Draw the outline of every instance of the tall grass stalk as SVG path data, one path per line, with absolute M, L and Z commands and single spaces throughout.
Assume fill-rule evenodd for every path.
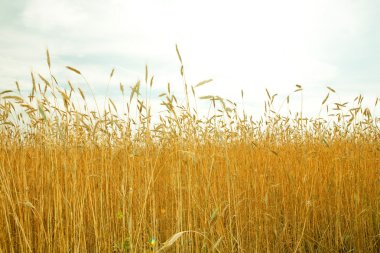
M 145 83 L 147 87 L 144 98 L 140 93 L 140 81 L 132 86 L 129 99 L 121 83 L 120 90 L 127 105 L 127 113 L 120 114 L 112 99 L 107 99 L 102 110 L 91 111 L 83 91 L 70 82 L 68 88 L 59 84 L 52 73 L 49 51 L 47 57 L 50 77 L 37 79 L 33 75 L 31 95 L 24 97 L 17 82 L 17 91 L 7 90 L 0 92 L 0 228 L 0 252 L 272 252 L 378 252 L 380 248 L 380 168 L 379 119 L 362 104 L 363 97 L 359 96 L 351 103 L 327 103 L 328 95 L 321 103 L 331 115 L 324 118 L 305 118 L 302 112 L 294 116 L 277 113 L 273 108 L 275 96 L 267 92 L 264 117 L 256 121 L 243 110 L 242 114 L 236 103 L 215 95 L 196 97 L 195 89 L 212 81 L 206 80 L 188 87 L 181 56 L 177 48 L 185 90 L 185 104 L 180 103 L 170 89 L 159 96 L 164 110 L 160 115 L 151 115 L 150 97 L 153 80 L 146 67 Z M 208 117 L 201 117 L 197 110 L 197 103 L 192 107 L 188 91 L 191 86 L 194 101 L 211 103 Z M 72 67 L 67 67 L 72 71 L 84 77 L 80 71 Z M 295 92 L 303 90 L 298 84 Z

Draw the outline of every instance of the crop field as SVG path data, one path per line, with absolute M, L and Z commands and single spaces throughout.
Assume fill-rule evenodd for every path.
M 380 252 L 380 122 L 374 111 L 380 102 L 377 98 L 370 108 L 363 105 L 363 96 L 359 95 L 351 102 L 330 101 L 335 89 L 327 87 L 327 96 L 321 99 L 321 108 L 328 116 L 306 117 L 301 113 L 285 115 L 276 112 L 272 107 L 276 96 L 268 91 L 262 118 L 254 119 L 234 102 L 215 95 L 198 97 L 197 90 L 212 80 L 208 80 L 189 86 L 186 81 L 181 56 L 177 48 L 183 80 L 183 99 L 177 98 L 168 85 L 167 90 L 158 96 L 164 110 L 153 116 L 149 95 L 155 81 L 146 68 L 145 78 L 129 87 L 120 84 L 120 93 L 124 97 L 125 113 L 108 97 L 104 103 L 96 103 L 94 94 L 81 71 L 68 65 L 66 70 L 82 79 L 84 85 L 58 81 L 52 73 L 46 77 L 32 72 L 30 89 L 27 95 L 17 82 L 13 89 L 0 90 L 0 252 Z M 197 101 L 208 104 L 210 110 L 206 116 L 199 113 L 195 105 Z M 294 93 L 301 94 L 303 88 L 298 84 Z M 47 50 L 47 66 L 51 70 L 50 56 Z M 292 97 L 284 97 L 284 106 L 290 102 Z

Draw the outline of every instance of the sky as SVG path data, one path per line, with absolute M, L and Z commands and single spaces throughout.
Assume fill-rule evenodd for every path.
M 322 101 L 328 91 L 326 86 L 332 87 L 338 92 L 331 97 L 340 102 L 351 101 L 361 93 L 370 106 L 380 94 L 380 0 L 253 0 L 249 1 L 197 0 L 188 1 L 180 0 L 111 0 L 107 1 L 95 0 L 0 0 L 0 90 L 14 88 L 14 83 L 17 79 L 25 90 L 31 88 L 30 71 L 46 74 L 47 70 L 45 51 L 48 47 L 51 55 L 53 73 L 62 81 L 71 80 L 78 83 L 82 80 L 64 67 L 68 65 L 79 69 L 86 77 L 94 88 L 97 97 L 104 97 L 111 69 L 117 69 L 110 86 L 111 93 L 117 93 L 120 82 L 130 87 L 139 79 L 144 80 L 146 64 L 149 68 L 149 73 L 155 76 L 153 96 L 165 91 L 168 82 L 172 83 L 172 90 L 182 93 L 183 86 L 179 71 L 180 67 L 175 48 L 177 43 L 183 59 L 188 85 L 194 85 L 203 80 L 213 78 L 212 82 L 202 87 L 196 92 L 200 95 L 218 95 L 240 102 L 240 91 L 244 90 L 246 107 L 252 115 L 263 111 L 263 103 L 266 98 L 266 88 L 273 94 L 278 92 L 279 102 L 295 89 L 296 84 L 303 85 L 303 110 L 311 113 L 318 112 Z M 294 94 L 295 102 L 300 99 L 298 94 Z

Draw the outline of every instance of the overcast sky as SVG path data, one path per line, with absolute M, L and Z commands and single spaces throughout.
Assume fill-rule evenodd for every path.
M 298 83 L 304 87 L 305 106 L 308 111 L 318 111 L 320 104 L 327 92 L 326 86 L 330 86 L 337 90 L 336 99 L 349 101 L 361 93 L 371 104 L 380 93 L 380 0 L 253 0 L 249 1 L 197 0 L 188 1 L 180 0 L 108 0 L 0 0 L 0 89 L 13 88 L 14 80 L 19 80 L 25 88 L 30 87 L 29 71 L 46 73 L 45 48 L 50 49 L 54 73 L 64 80 L 77 80 L 74 74 L 63 67 L 67 65 L 80 69 L 89 80 L 99 96 L 103 95 L 111 69 L 115 67 L 117 75 L 111 85 L 116 90 L 120 81 L 130 86 L 139 78 L 144 79 L 146 63 L 155 77 L 155 95 L 165 89 L 167 82 L 171 82 L 174 89 L 182 90 L 179 73 L 179 63 L 176 55 L 175 44 L 179 46 L 185 66 L 186 76 L 191 85 L 205 79 L 214 78 L 213 83 L 198 90 L 201 95 L 217 94 L 228 98 L 239 99 L 241 89 L 245 91 L 246 102 L 254 110 L 261 111 L 266 88 L 284 98 Z

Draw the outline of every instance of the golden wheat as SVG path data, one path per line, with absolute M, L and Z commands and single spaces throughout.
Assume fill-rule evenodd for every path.
M 151 106 L 148 95 L 142 96 L 140 81 L 131 87 L 126 113 L 122 115 L 111 98 L 106 99 L 102 112 L 95 101 L 96 111 L 88 105 L 84 91 L 70 82 L 68 87 L 59 84 L 51 72 L 50 53 L 46 52 L 50 75 L 48 78 L 32 73 L 32 89 L 29 96 L 23 96 L 16 82 L 16 91 L 6 90 L 0 93 L 0 227 L 0 252 L 265 252 L 378 252 L 380 248 L 380 166 L 379 119 L 362 105 L 363 97 L 358 95 L 350 109 L 347 103 L 326 104 L 330 93 L 323 99 L 322 105 L 332 116 L 328 118 L 306 118 L 300 113 L 292 117 L 279 114 L 272 108 L 276 95 L 267 91 L 264 116 L 259 121 L 240 111 L 235 102 L 213 95 L 199 97 L 203 101 L 210 101 L 209 117 L 200 117 L 196 109 L 196 89 L 209 83 L 211 79 L 189 86 L 185 77 L 183 60 L 176 46 L 185 88 L 185 104 L 181 104 L 170 89 L 159 95 L 164 111 L 159 115 L 151 115 Z M 152 89 L 153 79 L 146 66 L 145 83 L 147 88 Z M 68 66 L 69 70 L 82 77 L 95 97 L 91 87 L 78 69 Z M 126 92 L 123 84 L 119 85 L 124 99 Z M 188 88 L 191 88 L 194 100 L 189 99 Z M 297 84 L 295 92 L 302 92 L 302 87 Z M 285 100 L 289 104 L 291 93 Z M 335 93 L 334 89 L 327 87 L 330 92 Z M 112 69 L 110 79 L 115 75 Z

